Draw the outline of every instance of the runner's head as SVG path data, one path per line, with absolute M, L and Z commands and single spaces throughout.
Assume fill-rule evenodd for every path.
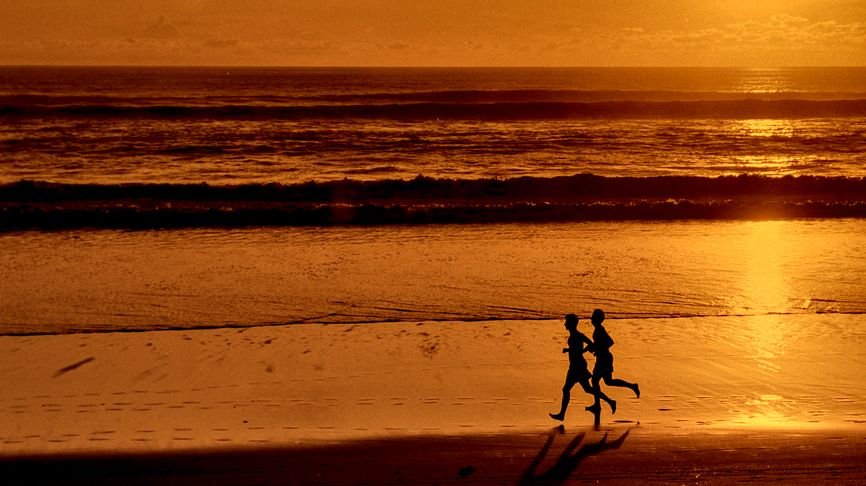
M 595 325 L 601 324 L 604 320 L 605 318 L 605 314 L 603 310 L 597 308 L 593 312 L 591 318 L 591 322 Z
M 565 325 L 566 329 L 571 330 L 576 330 L 578 323 L 578 318 L 575 314 L 566 314 L 565 319 Z

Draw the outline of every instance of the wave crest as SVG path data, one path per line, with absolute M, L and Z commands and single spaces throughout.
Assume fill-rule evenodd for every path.
M 457 119 L 480 120 L 524 120 L 618 118 L 714 118 L 737 119 L 768 118 L 852 117 L 866 116 L 866 99 L 763 99 L 753 98 L 697 100 L 640 100 L 574 101 L 574 94 L 564 95 L 551 91 L 544 96 L 536 94 L 527 100 L 514 99 L 514 94 L 476 93 L 462 93 L 416 94 L 406 99 L 387 97 L 381 100 L 352 98 L 347 104 L 279 104 L 237 103 L 227 100 L 217 104 L 182 104 L 175 100 L 132 101 L 123 99 L 67 97 L 63 99 L 34 96 L 0 97 L 0 116 L 11 117 L 140 118 L 241 119 L 383 119 L 406 120 Z
M 0 226 L 1 230 L 88 227 L 128 228 L 278 226 L 361 224 L 432 224 L 620 220 L 815 218 L 866 217 L 866 178 L 800 176 L 776 178 L 748 175 L 732 177 L 604 177 L 588 174 L 550 178 L 524 177 L 509 179 L 436 179 L 420 176 L 410 180 L 342 181 L 285 185 L 275 183 L 222 186 L 203 184 L 66 184 L 26 181 L 0 186 Z

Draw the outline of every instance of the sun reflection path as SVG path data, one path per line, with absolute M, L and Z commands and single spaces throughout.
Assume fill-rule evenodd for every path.
M 785 237 L 791 225 L 786 221 L 751 221 L 743 223 L 742 237 L 731 243 L 729 255 L 737 261 L 729 262 L 732 268 L 742 268 L 741 292 L 731 304 L 731 312 L 737 314 L 767 314 L 784 313 L 790 310 L 791 299 L 789 281 L 790 277 L 787 273 L 787 260 L 796 252 L 791 239 Z
M 785 119 L 747 119 L 745 120 L 738 120 L 732 130 L 735 130 L 744 135 L 751 137 L 793 137 L 795 133 L 795 124 L 793 120 Z
M 731 262 L 732 267 L 742 269 L 741 290 L 732 306 L 733 313 L 753 315 L 743 321 L 743 358 L 753 361 L 756 377 L 760 376 L 748 390 L 743 390 L 746 399 L 730 422 L 738 426 L 779 427 L 804 426 L 795 417 L 799 416 L 796 404 L 791 398 L 782 395 L 785 384 L 776 381 L 785 380 L 783 366 L 788 341 L 791 337 L 788 315 L 792 310 L 791 279 L 789 261 L 798 252 L 793 239 L 786 237 L 792 229 L 788 221 L 756 221 L 744 223 L 741 237 L 732 243 L 731 254 L 738 262 Z
M 792 79 L 789 73 L 783 68 L 752 68 L 742 70 L 742 77 L 734 91 L 745 93 L 773 93 L 788 92 L 793 90 Z
M 796 125 L 793 120 L 781 119 L 747 119 L 732 121 L 728 130 L 744 147 L 748 148 L 748 153 L 734 156 L 737 173 L 748 173 L 755 172 L 782 175 L 797 173 L 795 169 L 801 162 L 798 157 L 780 152 L 785 150 L 778 144 L 784 144 L 796 134 Z
M 802 417 L 802 405 L 793 399 L 774 394 L 761 394 L 745 401 L 741 406 L 739 411 L 734 416 L 716 422 L 714 426 L 724 428 L 733 426 L 737 428 L 746 427 L 751 427 L 759 429 L 786 429 L 803 430 L 811 428 L 822 428 L 821 424 L 815 421 L 810 421 Z

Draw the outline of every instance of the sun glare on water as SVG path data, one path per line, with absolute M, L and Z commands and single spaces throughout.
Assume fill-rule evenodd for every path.
M 737 128 L 743 135 L 751 137 L 784 137 L 789 138 L 794 136 L 794 121 L 785 119 L 747 119 L 739 122 L 739 126 Z
M 802 407 L 794 396 L 797 383 L 790 381 L 792 377 L 807 376 L 811 370 L 799 368 L 804 365 L 789 358 L 802 352 L 796 337 L 802 330 L 791 316 L 798 306 L 792 287 L 791 263 L 798 251 L 795 239 L 790 238 L 792 223 L 788 221 L 753 221 L 743 223 L 739 238 L 729 242 L 730 267 L 740 271 L 740 293 L 732 297 L 730 313 L 750 316 L 742 320 L 738 350 L 753 375 L 744 378 L 740 388 L 743 399 L 732 405 L 730 418 L 719 422 L 719 426 L 791 429 L 801 429 L 817 426 L 804 419 Z
M 745 155 L 737 155 L 733 157 L 736 161 L 735 174 L 746 173 L 756 173 L 772 175 L 784 175 L 794 173 L 799 161 L 795 156 L 779 154 L 777 150 L 770 150 L 779 144 L 784 144 L 796 135 L 796 126 L 794 121 L 781 119 L 746 119 L 733 122 L 728 130 L 733 138 L 737 139 L 745 147 L 750 147 L 749 153 Z
M 790 307 L 790 292 L 785 265 L 786 258 L 793 252 L 790 241 L 785 237 L 787 228 L 791 225 L 786 221 L 754 221 L 744 223 L 743 236 L 732 249 L 731 257 L 738 260 L 736 267 L 743 269 L 740 294 L 731 305 L 732 312 L 736 314 L 758 314 L 784 312 Z

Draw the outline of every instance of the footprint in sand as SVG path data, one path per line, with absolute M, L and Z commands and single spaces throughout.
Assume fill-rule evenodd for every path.
M 67 373 L 75 370 L 95 360 L 95 357 L 89 357 L 76 362 L 57 370 L 52 377 L 56 378 L 63 375 Z

